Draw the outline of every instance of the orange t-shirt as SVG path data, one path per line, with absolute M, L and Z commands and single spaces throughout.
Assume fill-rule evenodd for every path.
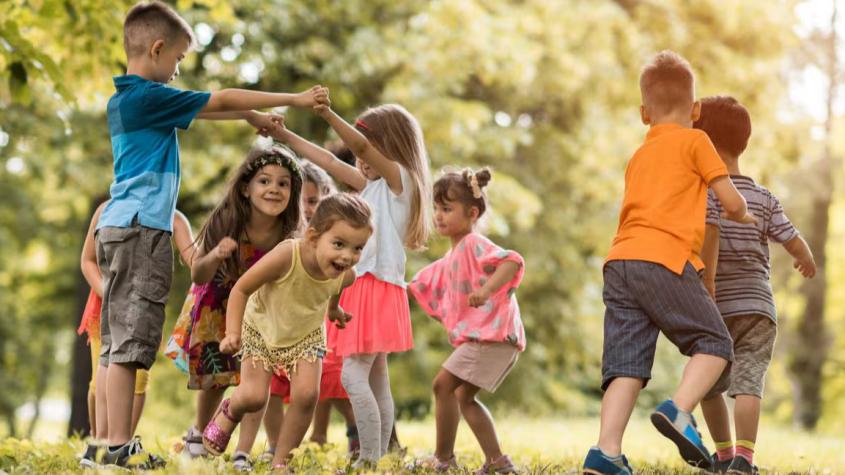
M 686 263 L 691 262 L 697 271 L 705 267 L 699 256 L 704 237 L 707 190 L 710 181 L 718 177 L 728 175 L 728 171 L 705 132 L 672 124 L 662 124 L 651 127 L 643 143 L 629 161 L 625 175 L 625 189 L 618 229 L 606 261 L 619 260 L 639 260 L 657 263 L 680 275 Z

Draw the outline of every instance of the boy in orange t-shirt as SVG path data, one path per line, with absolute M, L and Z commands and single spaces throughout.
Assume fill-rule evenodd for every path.
M 605 263 L 603 297 L 606 306 L 602 371 L 602 388 L 605 392 L 602 402 L 600 437 L 597 445 L 589 450 L 582 471 L 594 474 L 629 474 L 633 472 L 621 450 L 623 434 L 639 393 L 650 378 L 658 334 L 662 332 L 684 354 L 690 357 L 677 390 L 672 398 L 660 404 L 650 418 L 658 430 L 675 443 L 686 463 L 707 469 L 711 466 L 710 455 L 701 440 L 691 411 L 717 382 L 722 383 L 720 376 L 733 357 L 731 338 L 716 306 L 698 276 L 704 267 L 699 255 L 704 238 L 707 191 L 709 185 L 723 204 L 728 219 L 751 223 L 755 221 L 747 212 L 746 202 L 730 181 L 727 170 L 706 134 L 690 127 L 700 114 L 700 103 L 695 100 L 694 76 L 688 62 L 672 51 L 662 51 L 643 68 L 640 78 L 642 122 L 651 127 L 643 143 L 629 161 L 625 175 L 625 190 L 617 234 Z

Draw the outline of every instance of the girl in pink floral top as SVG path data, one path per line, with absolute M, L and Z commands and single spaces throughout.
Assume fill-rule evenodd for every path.
M 485 455 L 485 462 L 479 473 L 514 473 L 515 468 L 510 458 L 502 453 L 490 413 L 476 397 L 479 390 L 495 391 L 515 364 L 518 354 L 525 349 L 525 336 L 515 292 L 524 274 L 524 261 L 518 253 L 502 249 L 473 229 L 486 209 L 485 187 L 492 176 L 487 168 L 475 172 L 471 169 L 444 174 L 434 185 L 435 222 L 437 231 L 451 240 L 452 248 L 445 256 L 421 270 L 407 288 L 425 311 L 444 325 L 451 343 L 456 349 L 444 363 L 434 381 L 435 409 L 437 440 L 434 457 L 427 462 L 437 471 L 445 471 L 457 465 L 454 453 L 455 438 L 461 413 L 473 431 Z

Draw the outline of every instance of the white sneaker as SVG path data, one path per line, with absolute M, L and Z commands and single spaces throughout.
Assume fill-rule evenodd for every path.
M 192 459 L 200 457 L 208 457 L 209 453 L 205 448 L 203 444 L 202 433 L 192 426 L 183 438 L 184 444 L 184 453 L 188 455 Z
M 233 465 L 234 469 L 239 472 L 248 472 L 252 471 L 253 467 L 251 462 L 249 458 L 249 454 L 241 451 L 236 451 L 233 455 L 231 460 Z

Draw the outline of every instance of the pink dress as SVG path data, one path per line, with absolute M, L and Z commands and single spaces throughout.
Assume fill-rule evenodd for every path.
M 447 330 L 450 343 L 456 348 L 466 342 L 502 342 L 514 345 L 521 351 L 525 350 L 526 338 L 515 293 L 524 275 L 524 260 L 518 253 L 501 248 L 480 234 L 470 233 L 443 257 L 422 269 L 409 284 L 408 289 L 425 312 L 442 323 Z M 495 292 L 483 306 L 476 308 L 468 305 L 468 296 L 483 286 L 501 262 L 511 261 L 519 264 L 519 270 L 513 279 Z

